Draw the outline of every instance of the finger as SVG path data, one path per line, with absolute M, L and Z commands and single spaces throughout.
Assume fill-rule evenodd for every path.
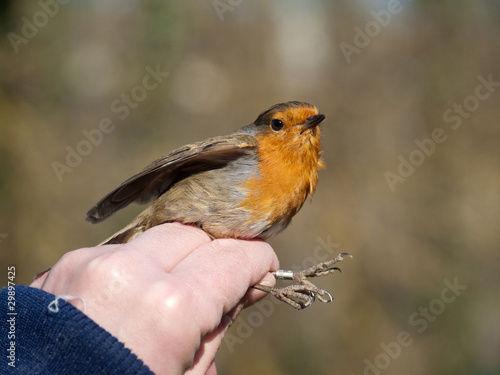
M 196 374 L 205 375 L 217 375 L 217 371 L 215 363 L 215 361 L 212 361 L 212 362 L 206 371 L 201 370 L 203 369 L 195 368 L 191 368 L 184 373 L 184 375 L 198 375 Z
M 61 285 L 60 280 L 66 280 L 65 284 L 69 284 L 71 280 L 80 276 L 79 272 L 75 272 L 75 270 L 82 271 L 93 260 L 107 253 L 114 252 L 123 245 L 105 245 L 101 246 L 86 248 L 82 248 L 65 253 L 51 269 L 32 283 L 32 286 L 37 287 L 46 291 L 53 293 L 61 289 L 65 285 Z
M 148 230 L 133 240 L 129 243 L 130 249 L 140 252 L 141 256 L 147 256 L 154 260 L 158 261 L 167 273 L 192 252 L 201 246 L 211 241 L 210 237 L 202 230 L 193 226 L 184 225 L 179 223 L 167 223 L 156 226 Z
M 259 301 L 263 298 L 268 295 L 268 293 L 254 288 L 250 288 L 245 296 L 246 303 L 245 307 L 248 307 L 255 303 Z M 276 279 L 274 275 L 270 273 L 267 273 L 262 280 L 260 280 L 257 284 L 263 285 L 271 288 L 275 286 L 276 282 Z
M 215 330 L 202 339 L 199 349 L 197 350 L 193 364 L 185 374 L 189 375 L 200 374 L 215 374 L 217 373 L 214 360 L 216 354 L 228 329 L 233 323 L 243 308 L 244 303 L 240 303 L 228 313 L 223 316 L 219 325 Z
M 210 366 L 206 373 L 206 375 L 217 375 L 217 371 L 215 361 L 213 361 Z
M 249 241 L 224 239 L 213 241 L 202 246 L 187 257 L 172 270 L 172 275 L 179 277 L 182 283 L 193 290 L 195 294 L 203 296 L 203 298 L 198 298 L 198 303 L 206 305 L 205 313 L 200 315 L 199 319 L 206 319 L 199 325 L 213 330 L 220 320 L 221 307 L 223 315 L 233 308 L 245 295 L 249 287 L 258 283 L 271 270 L 277 269 L 279 264 L 276 255 L 270 245 L 262 241 Z

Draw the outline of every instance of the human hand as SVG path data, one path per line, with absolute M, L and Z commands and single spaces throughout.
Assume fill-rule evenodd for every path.
M 56 295 L 69 295 L 81 297 L 87 302 L 84 313 L 126 345 L 157 374 L 216 374 L 214 358 L 226 331 L 246 303 L 253 303 L 265 296 L 264 292 L 249 288 L 257 283 L 274 286 L 275 280 L 269 271 L 278 269 L 278 260 L 272 248 L 264 241 L 249 241 L 226 239 L 212 240 L 200 229 L 175 223 L 156 226 L 127 244 L 101 246 L 76 250 L 65 254 L 49 271 L 30 285 Z M 83 304 L 78 300 L 70 300 L 77 307 L 83 310 Z

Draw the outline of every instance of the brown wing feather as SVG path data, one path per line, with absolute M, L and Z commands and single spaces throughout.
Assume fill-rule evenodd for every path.
M 157 197 L 167 190 L 174 182 L 192 173 L 220 167 L 239 157 L 249 150 L 256 147 L 256 140 L 252 135 L 241 135 L 216 137 L 192 144 L 184 146 L 169 153 L 154 161 L 143 170 L 124 182 L 104 197 L 88 211 L 86 220 L 92 223 L 98 223 L 104 220 L 117 211 L 125 207 L 134 201 L 138 203 L 146 203 Z

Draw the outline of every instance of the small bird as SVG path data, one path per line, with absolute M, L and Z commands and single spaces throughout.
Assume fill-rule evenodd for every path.
M 163 223 L 176 222 L 198 226 L 213 238 L 269 239 L 286 228 L 309 196 L 314 194 L 318 180 L 318 170 L 324 167 L 321 157 L 320 130 L 319 125 L 325 118 L 313 105 L 303 102 L 291 101 L 274 105 L 260 114 L 253 124 L 244 127 L 228 135 L 215 137 L 181 147 L 161 157 L 111 191 L 87 212 L 86 220 L 92 223 L 99 223 L 131 203 L 152 203 L 129 224 L 100 244 L 127 243 L 150 228 Z M 300 309 L 309 306 L 316 296 L 325 303 L 333 299 L 328 292 L 315 286 L 304 278 L 327 274 L 339 269 L 331 265 L 343 259 L 341 254 L 336 258 L 300 272 L 284 271 L 279 270 L 274 273 L 277 278 L 296 280 L 299 284 L 281 288 L 271 288 L 260 285 L 255 286 Z

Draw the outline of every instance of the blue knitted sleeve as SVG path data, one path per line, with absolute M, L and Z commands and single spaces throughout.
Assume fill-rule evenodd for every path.
M 17 286 L 9 290 L 5 288 L 0 291 L 0 345 L 1 351 L 0 374 L 52 374 L 139 374 L 153 374 L 145 364 L 122 343 L 71 304 L 59 298 L 57 305 L 59 310 L 49 309 L 49 305 L 55 300 L 55 296 L 42 290 L 25 286 Z

